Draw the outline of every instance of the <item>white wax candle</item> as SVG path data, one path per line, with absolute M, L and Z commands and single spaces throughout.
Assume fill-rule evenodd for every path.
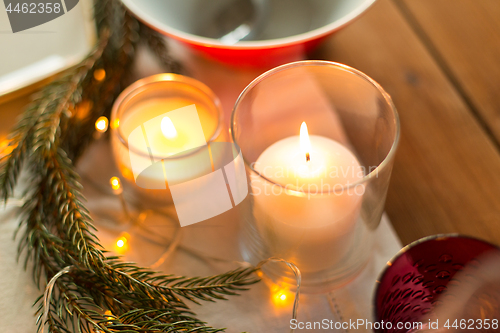
M 171 97 L 149 99 L 136 103 L 119 119 L 119 130 L 128 144 L 128 149 L 116 139 L 113 142 L 113 149 L 122 174 L 131 181 L 137 182 L 140 187 L 147 189 L 168 189 L 168 184 L 174 184 L 190 180 L 212 171 L 211 165 L 206 146 L 212 135 L 217 131 L 218 119 L 210 114 L 201 104 L 185 98 Z M 201 147 L 200 153 L 190 153 Z M 166 178 L 164 168 L 168 169 Z M 175 155 L 173 159 L 168 157 Z
M 253 167 L 271 183 L 256 175 L 252 176 L 252 189 L 254 197 L 254 214 L 259 231 L 270 245 L 272 254 L 293 260 L 303 272 L 312 272 L 330 268 L 345 255 L 351 244 L 363 194 L 363 186 L 348 187 L 363 177 L 363 170 L 355 156 L 346 147 L 326 137 L 311 135 L 309 151 L 305 152 L 299 136 L 288 137 L 273 144 L 262 153 Z M 305 156 L 309 153 L 310 160 Z

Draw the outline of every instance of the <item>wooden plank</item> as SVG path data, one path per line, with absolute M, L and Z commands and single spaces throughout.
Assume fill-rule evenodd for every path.
M 387 200 L 386 209 L 393 224 L 403 243 L 408 243 L 426 235 L 457 232 L 478 237 L 500 244 L 500 156 L 494 144 L 481 127 L 472 113 L 394 3 L 389 0 L 380 0 L 360 19 L 329 39 L 313 57 L 345 63 L 361 70 L 375 79 L 391 94 L 400 114 L 402 129 L 402 135 Z
M 471 106 L 475 109 L 498 142 L 500 142 L 500 1 L 496 0 L 405 0 L 397 2 L 414 27 L 426 41 L 451 78 L 457 85 Z

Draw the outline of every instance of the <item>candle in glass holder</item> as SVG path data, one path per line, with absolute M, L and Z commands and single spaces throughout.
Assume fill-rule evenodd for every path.
M 322 136 L 308 135 L 306 124 L 302 123 L 300 136 L 293 136 L 277 141 L 266 149 L 258 158 L 253 167 L 267 182 L 256 176 L 252 180 L 252 187 L 254 198 L 254 213 L 259 231 L 267 238 L 272 255 L 283 257 L 294 262 L 304 272 L 314 272 L 330 268 L 344 256 L 350 247 L 363 196 L 363 186 L 352 186 L 363 177 L 363 170 L 354 154 L 344 146 L 333 140 Z
M 170 74 L 160 74 L 140 80 L 125 90 L 115 104 L 111 123 L 113 131 L 112 146 L 116 162 L 121 172 L 128 182 L 135 184 L 134 189 L 142 195 L 152 199 L 171 200 L 169 186 L 191 180 L 212 171 L 212 166 L 207 144 L 217 139 L 220 133 L 221 123 L 220 103 L 210 90 L 198 81 L 178 75 Z M 159 192 L 167 189 L 167 194 Z
M 207 141 L 211 138 L 203 133 L 212 133 L 217 126 L 217 119 L 212 119 L 204 106 L 196 106 L 193 101 L 185 98 L 168 97 L 148 100 L 133 106 L 127 115 L 123 117 L 121 124 L 123 133 L 128 135 L 128 145 L 130 152 L 130 157 L 135 180 L 138 185 L 145 188 L 166 188 L 164 171 L 158 169 L 167 167 L 169 171 L 168 183 L 178 183 L 190 180 L 212 171 L 210 160 L 205 158 L 203 153 L 196 154 L 194 150 L 202 150 L 207 147 Z

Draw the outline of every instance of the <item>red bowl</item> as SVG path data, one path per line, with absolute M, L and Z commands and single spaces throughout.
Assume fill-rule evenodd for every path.
M 338 0 L 334 1 L 314 0 L 293 0 L 305 8 L 292 8 L 290 0 L 258 0 L 269 2 L 270 13 L 262 23 L 262 30 L 266 31 L 263 39 L 243 41 L 232 44 L 224 44 L 218 39 L 204 37 L 195 33 L 202 22 L 207 22 L 207 13 L 214 12 L 212 7 L 221 6 L 235 0 L 184 0 L 122 0 L 126 7 L 143 22 L 163 34 L 178 40 L 210 57 L 229 64 L 240 66 L 253 66 L 263 67 L 274 66 L 299 59 L 308 51 L 318 45 L 321 40 L 350 23 L 373 4 L 376 0 Z M 201 8 L 209 3 L 210 8 Z M 307 28 L 305 22 L 309 22 Z

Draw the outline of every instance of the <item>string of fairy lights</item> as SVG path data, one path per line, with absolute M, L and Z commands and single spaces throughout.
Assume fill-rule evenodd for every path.
M 268 262 L 280 262 L 285 264 L 291 269 L 295 276 L 296 280 L 296 289 L 294 294 L 288 287 L 281 286 L 276 284 L 270 285 L 271 296 L 271 300 L 274 305 L 280 307 L 284 307 L 289 305 L 293 302 L 292 318 L 296 319 L 297 315 L 299 298 L 299 293 L 301 282 L 301 273 L 297 266 L 281 258 L 269 258 L 260 262 L 255 268 L 259 269 Z M 127 205 L 123 193 L 120 177 L 114 176 L 110 178 L 110 185 L 114 194 L 120 199 L 122 208 L 124 209 L 124 213 L 129 216 Z M 126 233 L 121 233 L 116 240 L 115 247 L 120 254 L 132 250 L 129 245 L 130 234 Z M 149 267 L 155 268 L 166 259 L 166 253 L 170 254 L 177 246 L 180 239 L 180 232 L 177 232 L 171 244 L 160 258 L 153 264 Z M 106 117 L 102 116 L 96 120 L 95 125 L 96 131 L 100 133 L 104 133 L 108 130 L 109 122 Z M 206 260 L 211 260 L 221 262 L 230 262 L 227 260 L 219 258 L 209 257 L 192 249 L 187 249 L 183 248 L 193 254 Z M 233 262 L 243 266 L 251 266 L 246 262 Z M 262 277 L 262 272 L 258 271 L 258 275 Z
M 296 287 L 294 292 L 288 287 L 272 283 L 270 286 L 271 300 L 274 305 L 282 308 L 290 306 L 293 302 L 292 319 L 296 319 L 298 310 L 301 281 L 301 274 L 299 269 L 292 263 L 280 258 L 267 258 L 256 265 L 258 277 L 263 277 L 263 272 L 259 269 L 268 262 L 277 262 L 286 264 L 291 270 L 295 276 L 296 280 Z M 192 249 L 179 245 L 180 239 L 180 227 L 177 225 L 174 232 L 173 238 L 163 253 L 149 268 L 157 268 L 178 248 L 207 261 L 212 261 L 230 263 L 234 263 L 244 267 L 253 266 L 247 262 L 237 262 L 215 257 L 211 257 Z M 126 217 L 130 218 L 131 214 L 124 196 L 124 190 L 119 176 L 114 176 L 109 179 L 109 185 L 113 193 L 120 201 L 122 209 Z M 69 272 L 72 266 L 68 266 L 53 276 L 45 288 L 43 301 L 44 303 L 44 310 L 42 322 L 46 321 L 53 290 L 56 280 L 61 276 Z M 130 240 L 132 236 L 126 232 L 120 232 L 114 242 L 114 251 L 121 255 L 134 250 L 130 245 Z M 95 122 L 95 129 L 99 139 L 109 129 L 109 121 L 107 117 L 101 116 Z M 12 198 L 5 206 L 21 206 L 24 202 L 23 198 L 19 199 Z M 93 73 L 96 80 L 102 80 L 106 76 L 104 71 L 97 70 Z M 0 151 L 0 154 L 7 154 L 8 144 Z M 112 316 L 111 312 L 108 310 L 103 314 Z M 118 119 L 114 125 L 118 127 Z M 42 324 L 41 333 L 43 333 L 44 329 Z M 295 332 L 292 328 L 290 332 Z

